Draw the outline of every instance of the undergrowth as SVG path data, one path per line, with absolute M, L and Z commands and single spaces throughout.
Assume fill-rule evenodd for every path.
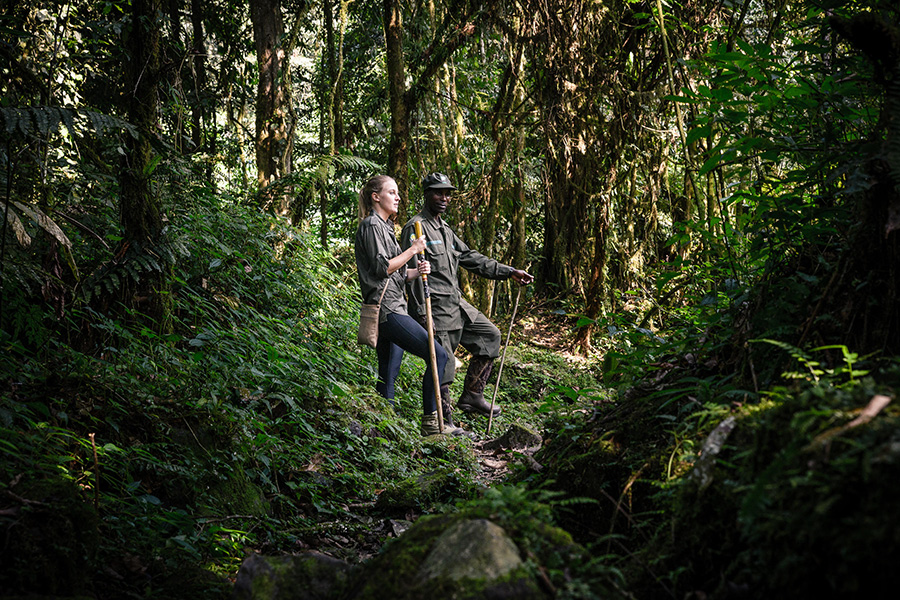
M 458 452 L 421 445 L 412 361 L 407 360 L 401 377 L 400 410 L 394 413 L 374 392 L 375 356 L 355 345 L 357 290 L 341 279 L 344 270 L 311 238 L 249 208 L 195 192 L 192 206 L 181 206 L 172 217 L 169 236 L 182 240 L 190 255 L 174 269 L 174 334 L 160 334 L 147 317 L 133 309 L 98 311 L 96 297 L 73 295 L 62 317 L 42 313 L 28 328 L 4 329 L 0 398 L 0 438 L 5 458 L 0 469 L 0 485 L 11 510 L 0 517 L 5 530 L 15 530 L 23 514 L 55 511 L 53 500 L 37 491 L 45 481 L 78 497 L 98 521 L 99 537 L 87 564 L 50 570 L 42 583 L 19 577 L 41 551 L 36 539 L 17 538 L 25 552 L 4 546 L 1 588 L 14 591 L 95 593 L 121 597 L 160 593 L 179 569 L 196 565 L 221 575 L 233 573 L 249 548 L 286 552 L 321 543 L 333 526 L 336 539 L 370 534 L 364 522 L 353 532 L 351 506 L 373 504 L 386 483 L 416 474 L 424 464 L 464 466 L 458 476 L 462 498 L 474 483 Z M 194 597 L 220 594 L 226 580 L 198 576 Z M 97 577 L 118 590 L 92 589 L 90 572 L 117 574 Z M 7 288 L 6 295 L 26 305 L 31 289 Z M 353 543 L 333 543 L 353 561 Z M 60 545 L 80 544 L 74 537 L 61 536 Z

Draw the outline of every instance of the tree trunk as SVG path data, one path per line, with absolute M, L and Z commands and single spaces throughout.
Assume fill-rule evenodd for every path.
M 202 149 L 204 142 L 204 123 L 210 128 L 209 118 L 210 108 L 206 106 L 206 54 L 205 49 L 202 6 L 200 0 L 191 0 L 191 20 L 193 32 L 192 48 L 193 58 L 193 80 L 194 84 L 192 110 L 192 134 L 193 152 L 197 152 Z
M 292 136 L 290 130 L 290 65 L 288 53 L 283 43 L 284 29 L 280 0 L 250 0 L 250 15 L 253 26 L 259 76 L 257 91 L 256 124 L 256 157 L 259 189 L 263 190 L 276 179 L 290 173 L 292 161 Z M 290 208 L 290 194 L 281 190 L 274 195 L 264 195 L 265 201 L 274 204 L 278 215 L 287 216 Z
M 133 92 L 126 98 L 128 119 L 140 132 L 138 139 L 130 138 L 120 174 L 120 211 L 124 235 L 122 252 L 128 247 L 150 250 L 162 240 L 162 212 L 160 200 L 154 193 L 151 181 L 153 152 L 149 138 L 158 134 L 158 85 L 160 74 L 160 37 L 158 17 L 161 0 L 132 0 L 131 29 L 128 35 L 127 89 Z M 140 283 L 150 302 L 149 315 L 154 318 L 161 333 L 169 333 L 172 329 L 172 310 L 168 270 L 164 266 L 162 271 L 149 272 Z M 135 294 L 133 290 L 123 289 L 125 305 L 132 305 Z
M 343 69 L 343 40 L 347 17 L 347 0 L 340 0 L 339 31 L 337 42 L 335 40 L 335 29 L 333 9 L 331 0 L 323 0 L 323 9 L 326 39 L 326 62 L 328 74 L 328 80 L 323 87 L 325 94 L 328 134 L 329 150 L 331 154 L 335 154 L 344 144 L 343 115 L 343 90 L 344 86 Z
M 406 68 L 402 48 L 402 21 L 398 0 L 384 0 L 384 10 L 383 14 L 385 35 L 391 133 L 389 142 L 387 162 L 387 174 L 396 180 L 401 200 L 398 218 L 399 222 L 405 222 L 409 206 L 408 189 L 408 174 L 407 170 L 409 147 L 409 113 L 410 107 L 407 102 L 406 91 Z

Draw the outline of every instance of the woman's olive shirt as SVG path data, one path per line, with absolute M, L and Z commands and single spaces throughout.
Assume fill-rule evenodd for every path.
M 389 260 L 402 253 L 392 223 L 384 220 L 373 212 L 359 223 L 355 240 L 355 256 L 363 302 L 368 304 L 377 303 L 385 285 Z M 384 322 L 388 313 L 407 313 L 407 303 L 404 295 L 406 264 L 389 276 L 390 280 L 381 303 L 380 322 Z

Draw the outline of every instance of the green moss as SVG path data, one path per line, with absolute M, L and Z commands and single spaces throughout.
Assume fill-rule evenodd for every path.
M 350 567 L 342 561 L 317 553 L 310 553 L 298 556 L 265 557 L 258 555 L 251 556 L 242 567 L 233 595 L 234 600 L 273 600 L 281 598 L 333 598 L 338 596 L 346 583 Z
M 900 493 L 900 408 L 890 405 L 868 423 L 848 426 L 879 389 L 864 381 L 855 387 L 835 388 L 823 383 L 782 390 L 777 400 L 742 411 L 712 473 L 712 484 L 701 490 L 688 477 L 674 488 L 671 528 L 659 538 L 666 540 L 655 548 L 681 590 L 722 591 L 726 589 L 751 589 L 755 595 L 771 597 L 876 597 L 892 583 L 893 548 L 900 544 L 900 514 L 887 509 Z
M 413 526 L 399 538 L 392 540 L 383 548 L 381 553 L 365 565 L 362 576 L 357 577 L 349 598 L 363 599 L 394 598 L 399 600 L 416 598 L 413 576 L 430 549 L 437 536 L 457 518 L 451 515 L 421 516 Z
M 358 575 L 347 598 L 358 600 L 419 600 L 423 598 L 452 598 L 460 600 L 479 600 L 486 597 L 527 599 L 544 597 L 536 583 L 530 570 L 526 566 L 518 567 L 491 582 L 476 578 L 465 578 L 454 580 L 440 576 L 425 580 L 421 577 L 420 568 L 440 535 L 469 517 L 463 514 L 423 516 L 405 533 L 385 546 L 383 552 L 366 564 Z
M 252 483 L 242 468 L 236 467 L 226 477 L 211 488 L 208 493 L 209 503 L 215 511 L 236 514 L 258 516 L 264 516 L 269 513 L 270 507 L 261 489 Z
M 467 497 L 471 495 L 472 481 L 455 467 L 450 465 L 445 465 L 419 475 L 403 479 L 388 486 L 379 496 L 376 506 L 379 510 L 389 510 L 394 512 L 426 509 L 437 503 L 446 503 L 460 497 Z

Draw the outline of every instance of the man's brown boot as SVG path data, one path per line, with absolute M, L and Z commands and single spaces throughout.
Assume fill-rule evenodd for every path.
M 487 415 L 491 414 L 491 405 L 485 401 L 483 392 L 491 373 L 494 359 L 482 356 L 474 356 L 470 359 L 464 382 L 464 390 L 457 404 L 460 409 L 467 413 L 478 412 Z M 493 416 L 498 416 L 502 411 L 496 404 L 493 408 Z

